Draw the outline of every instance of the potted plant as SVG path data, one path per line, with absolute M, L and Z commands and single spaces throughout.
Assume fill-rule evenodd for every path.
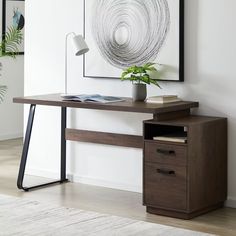
M 0 44 L 0 57 L 4 57 L 8 56 L 14 59 L 15 59 L 19 52 L 18 47 L 19 43 L 20 45 L 23 39 L 23 35 L 21 31 L 14 27 L 9 27 L 8 30 L 4 36 L 4 38 Z M 0 103 L 2 102 L 7 89 L 7 87 L 2 85 L 0 85 Z M 0 72 L 2 69 L 2 64 L 0 61 Z M 1 77 L 1 73 L 0 75 Z
M 133 84 L 132 92 L 132 96 L 134 101 L 143 101 L 146 99 L 147 93 L 146 85 L 148 84 L 148 85 L 152 84 L 161 88 L 156 79 L 151 78 L 150 73 L 153 72 L 157 72 L 157 69 L 154 67 L 155 63 L 148 63 L 142 66 L 132 66 L 123 71 L 121 78 L 122 81 L 128 80 L 132 82 Z

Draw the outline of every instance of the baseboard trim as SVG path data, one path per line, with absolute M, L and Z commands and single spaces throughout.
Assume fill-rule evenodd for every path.
M 230 197 L 229 197 L 226 202 L 225 205 L 226 207 L 235 208 L 236 208 L 236 198 Z
M 31 168 L 27 168 L 25 172 L 25 174 L 31 176 L 35 176 L 44 178 L 53 179 L 57 180 L 59 177 L 59 173 L 47 170 L 37 169 Z
M 71 182 L 84 184 L 108 188 L 121 190 L 126 191 L 142 193 L 142 186 L 140 186 L 130 185 L 125 183 L 121 183 L 109 181 L 103 179 L 99 179 L 91 177 L 86 176 L 82 176 L 70 174 L 68 174 L 67 177 Z M 41 170 L 40 169 L 28 168 L 26 171 L 26 175 L 41 177 L 51 179 L 58 179 L 59 177 L 59 173 L 51 171 Z
M 134 192 L 141 193 L 142 191 L 142 186 L 138 186 L 124 183 L 121 183 L 109 181 L 102 179 L 95 178 L 87 176 L 69 175 L 68 176 L 68 177 L 71 181 L 75 183 L 79 183 L 96 186 L 108 188 L 120 190 Z
M 1 134 L 0 137 L 0 141 L 8 140 L 13 139 L 22 138 L 23 137 L 23 133 L 15 133 L 13 134 Z

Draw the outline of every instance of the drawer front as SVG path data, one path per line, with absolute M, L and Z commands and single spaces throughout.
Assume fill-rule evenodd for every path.
M 183 165 L 185 166 L 187 162 L 187 147 L 183 146 L 174 145 L 170 145 L 157 142 L 145 142 L 145 154 L 144 158 L 145 162 L 150 162 L 166 164 L 177 165 Z
M 156 164 L 152 163 L 145 163 L 144 168 L 144 201 L 145 205 L 164 208 L 180 210 L 187 210 L 187 178 L 186 167 Z

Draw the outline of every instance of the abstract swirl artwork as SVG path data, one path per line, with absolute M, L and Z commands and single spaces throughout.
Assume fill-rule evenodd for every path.
M 162 70 L 165 70 L 164 80 L 183 81 L 183 64 L 183 50 L 182 45 L 183 21 L 181 17 L 183 9 L 183 0 L 90 0 L 84 0 L 84 36 L 90 48 L 89 53 L 84 56 L 84 77 L 107 78 L 118 78 L 123 69 L 135 65 L 142 65 L 148 62 L 155 62 L 162 65 Z

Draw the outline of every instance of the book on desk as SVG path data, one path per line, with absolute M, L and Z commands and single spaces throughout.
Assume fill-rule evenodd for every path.
M 109 96 L 105 96 L 97 94 L 88 95 L 88 94 L 75 95 L 71 95 L 67 94 L 69 95 L 62 95 L 63 100 L 70 101 L 84 102 L 99 103 L 108 103 L 121 102 L 126 100 L 124 99 L 119 97 Z
M 181 101 L 180 97 L 179 99 L 177 95 L 163 95 L 161 96 L 156 96 L 150 97 L 146 99 L 146 103 L 160 104 L 164 104 L 177 102 Z

